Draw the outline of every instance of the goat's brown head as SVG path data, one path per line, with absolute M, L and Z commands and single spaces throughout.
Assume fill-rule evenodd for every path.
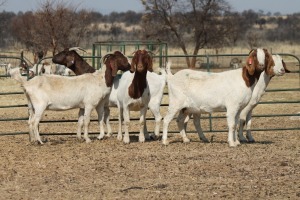
M 91 67 L 76 51 L 76 50 L 80 50 L 84 51 L 84 50 L 78 47 L 74 47 L 70 48 L 67 48 L 53 56 L 52 61 L 54 63 L 64 65 L 73 71 L 76 75 L 80 75 L 86 73 L 91 73 L 95 72 L 95 68 Z
M 131 67 L 129 63 L 128 59 L 124 54 L 119 51 L 116 51 L 112 54 L 108 54 L 103 57 L 103 62 L 106 66 L 106 70 L 109 70 L 114 78 L 114 76 L 116 76 L 118 70 L 125 71 L 131 70 L 130 69 Z
M 273 73 L 274 61 L 271 54 L 269 53 L 267 49 L 263 49 L 259 48 L 257 49 L 251 50 L 247 59 L 245 68 L 243 70 L 243 77 L 245 81 L 247 86 L 252 86 L 259 77 L 261 73 L 261 72 L 265 70 L 266 74 L 270 75 Z
M 134 54 L 133 58 L 132 59 L 130 72 L 133 73 L 136 71 L 140 72 L 148 70 L 148 71 L 153 72 L 153 66 L 152 57 L 148 51 L 144 50 L 137 50 Z
M 263 50 L 261 49 L 252 49 L 250 52 L 246 62 L 246 67 L 248 71 L 249 74 L 252 75 L 254 74 L 255 70 L 259 70 L 263 71 L 265 66 L 265 54 Z
M 54 63 L 64 65 L 68 67 L 69 69 L 73 64 L 74 66 L 75 61 L 75 57 L 78 56 L 80 57 L 75 50 L 71 50 L 68 48 L 67 48 L 53 56 L 52 61 Z

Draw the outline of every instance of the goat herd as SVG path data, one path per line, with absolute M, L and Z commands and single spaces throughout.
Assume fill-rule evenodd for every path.
M 98 139 L 105 137 L 104 126 L 105 122 L 107 130 L 107 135 L 111 137 L 112 131 L 109 122 L 110 111 L 108 107 L 117 107 L 119 112 L 118 134 L 117 139 L 126 143 L 130 143 L 129 131 L 130 111 L 140 111 L 140 124 L 139 142 L 145 142 L 146 139 L 150 139 L 146 125 L 146 113 L 149 107 L 155 118 L 155 128 L 153 137 L 157 139 L 159 136 L 162 117 L 160 113 L 160 106 L 165 86 L 167 83 L 169 98 L 169 107 L 163 122 L 162 144 L 168 145 L 168 125 L 178 112 L 177 122 L 179 130 L 184 142 L 189 142 L 185 128 L 189 119 L 193 114 L 193 121 L 200 139 L 204 142 L 208 142 L 201 129 L 200 118 L 201 113 L 209 113 L 217 111 L 226 111 L 228 130 L 228 142 L 230 147 L 234 147 L 243 142 L 254 142 L 250 129 L 252 109 L 256 106 L 272 77 L 276 75 L 280 76 L 288 72 L 285 63 L 279 55 L 272 55 L 265 49 L 255 49 L 250 52 L 243 68 L 217 73 L 202 72 L 189 69 L 181 70 L 174 74 L 170 71 L 171 62 L 167 63 L 165 68 L 161 68 L 161 75 L 154 73 L 151 53 L 146 50 L 136 50 L 130 64 L 127 57 L 118 51 L 103 56 L 104 69 L 96 70 L 92 67 L 75 51 L 81 48 L 72 48 L 64 50 L 53 57 L 53 63 L 64 65 L 73 71 L 77 76 L 70 77 L 55 75 L 48 75 L 36 76 L 29 80 L 21 76 L 19 68 L 9 68 L 9 74 L 22 85 L 28 101 L 29 115 L 29 129 L 30 141 L 43 144 L 39 133 L 38 126 L 45 110 L 65 110 L 79 108 L 77 137 L 81 139 L 82 129 L 85 142 L 90 142 L 88 135 L 91 111 L 97 109 L 100 132 Z M 246 123 L 247 131 L 246 139 L 243 135 L 243 128 Z M 124 72 L 121 77 L 116 76 L 119 69 Z

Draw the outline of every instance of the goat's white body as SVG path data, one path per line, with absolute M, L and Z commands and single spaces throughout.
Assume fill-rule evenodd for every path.
M 261 98 L 264 94 L 267 87 L 271 79 L 271 75 L 267 75 L 264 70 L 260 76 L 258 81 L 254 88 L 251 98 L 249 102 L 246 107 L 242 110 L 240 114 L 239 129 L 239 133 L 238 135 L 240 142 L 247 142 L 247 141 L 251 142 L 255 142 L 255 141 L 251 134 L 251 125 L 252 111 L 257 105 Z M 273 69 L 274 75 L 279 76 L 280 76 L 284 75 L 285 71 L 282 62 L 282 58 L 278 55 L 272 55 L 275 65 Z M 245 122 L 246 124 L 246 134 L 247 140 L 243 135 L 243 127 Z
M 117 139 L 122 141 L 122 117 L 124 120 L 124 132 L 125 132 L 123 140 L 124 143 L 128 143 L 130 142 L 129 135 L 129 129 L 128 131 L 130 120 L 130 111 L 140 111 L 140 130 L 139 139 L 140 143 L 145 141 L 144 129 L 146 114 L 148 107 L 148 106 L 150 99 L 149 84 L 148 84 L 140 98 L 134 99 L 129 96 L 128 89 L 133 80 L 135 74 L 128 71 L 123 74 L 121 80 L 120 78 L 119 86 L 117 92 L 117 104 L 119 111 L 119 127 Z
M 80 76 L 72 77 L 67 77 L 56 75 L 50 75 L 36 76 L 28 81 L 24 81 L 20 75 L 21 74 L 12 74 L 12 77 L 21 82 L 28 100 L 29 112 L 30 113 L 29 120 L 31 139 L 42 143 L 38 130 L 38 125 L 45 110 L 66 110 L 76 108 L 80 108 L 84 109 L 84 113 L 80 111 L 79 116 L 80 120 L 83 120 L 84 126 L 84 137 L 86 142 L 90 142 L 88 135 L 88 129 L 91 111 L 95 108 L 97 109 L 100 126 L 100 134 L 104 135 L 103 122 L 104 105 L 108 99 L 108 97 L 111 88 L 106 86 L 103 72 L 96 71 L 94 74 L 84 74 Z M 79 138 L 82 132 L 78 130 L 78 136 Z
M 242 69 L 237 69 L 219 73 L 214 73 L 202 72 L 186 69 L 187 70 L 182 70 L 173 75 L 168 75 L 169 105 L 168 113 L 164 119 L 163 137 L 162 140 L 164 144 L 168 144 L 167 139 L 167 131 L 169 123 L 177 112 L 183 109 L 185 114 L 190 114 L 199 115 L 202 113 L 209 113 L 219 111 L 227 111 L 227 119 L 229 128 L 228 141 L 230 146 L 235 146 L 239 143 L 234 136 L 237 120 L 237 117 L 242 109 L 247 105 L 251 97 L 254 85 L 247 87 L 243 78 L 242 77 Z M 183 138 L 184 142 L 189 142 L 189 140 L 186 136 L 184 128 L 184 118 L 178 120 L 178 125 Z M 200 131 L 199 137 L 204 137 L 201 129 Z
M 158 75 L 157 73 L 151 72 L 147 72 L 147 81 L 149 86 L 150 96 L 150 100 L 148 106 L 150 110 L 153 114 L 155 119 L 155 128 L 154 133 L 156 138 L 157 137 L 159 136 L 160 123 L 162 119 L 160 112 L 160 106 L 163 96 L 164 88 L 166 84 L 166 75 L 165 70 L 163 67 L 161 70 L 162 75 Z M 119 85 L 121 77 L 119 76 L 118 76 L 114 78 L 114 83 L 112 87 L 112 90 L 109 97 L 109 107 L 117 107 L 118 102 L 117 95 L 119 87 Z M 106 121 L 109 137 L 111 134 L 111 127 L 109 123 L 109 118 Z M 145 123 L 145 127 L 144 131 L 147 136 L 147 127 Z M 108 116 L 110 112 L 106 110 L 106 118 L 110 116 Z M 128 93 L 128 88 L 127 91 Z

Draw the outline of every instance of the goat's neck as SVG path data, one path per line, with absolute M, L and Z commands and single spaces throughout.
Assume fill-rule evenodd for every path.
M 146 80 L 147 71 L 142 73 L 136 72 L 134 73 L 134 77 L 131 84 L 128 89 L 129 96 L 134 99 L 138 99 L 139 98 L 142 96 L 144 91 L 147 86 L 147 78 Z
M 247 87 L 250 87 L 254 85 L 259 78 L 261 73 L 263 72 L 261 71 L 257 71 L 256 69 L 253 75 L 250 75 L 247 69 L 245 68 L 247 67 L 243 67 L 242 72 L 242 76 L 244 80 Z

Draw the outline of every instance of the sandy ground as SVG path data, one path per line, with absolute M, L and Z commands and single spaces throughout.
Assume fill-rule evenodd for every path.
M 1 199 L 209 199 L 300 199 L 300 134 L 294 131 L 277 132 L 261 132 L 255 133 L 257 142 L 253 144 L 244 144 L 236 148 L 229 148 L 226 140 L 226 134 L 218 133 L 207 134 L 208 138 L 213 138 L 212 143 L 202 143 L 195 134 L 188 134 L 192 141 L 188 144 L 184 144 L 178 134 L 170 134 L 171 145 L 163 146 L 160 141 L 151 141 L 144 143 L 139 143 L 136 135 L 131 135 L 131 144 L 125 145 L 114 137 L 99 141 L 95 139 L 89 144 L 76 140 L 74 136 L 43 136 L 47 142 L 43 146 L 29 144 L 27 135 L 19 136 L 1 136 L 0 161 L 0 193 Z
M 131 143 L 126 145 L 116 139 L 116 136 L 99 141 L 95 139 L 97 135 L 91 135 L 93 142 L 88 144 L 75 138 L 76 123 L 44 123 L 40 125 L 40 133 L 73 133 L 73 135 L 42 135 L 45 145 L 34 145 L 29 143 L 28 134 L 0 136 L 0 199 L 157 199 L 300 199 L 300 130 L 252 131 L 257 143 L 249 144 L 243 144 L 235 148 L 229 148 L 227 142 L 227 134 L 223 132 L 205 133 L 212 143 L 204 143 L 199 140 L 193 128 L 189 124 L 191 143 L 183 144 L 174 120 L 169 129 L 175 133 L 169 134 L 170 146 L 163 146 L 160 140 L 139 143 L 137 135 L 131 133 Z M 299 128 L 300 118 L 287 116 L 281 117 L 255 118 L 252 123 L 254 129 L 266 128 L 270 129 L 279 128 Z M 292 104 L 259 105 L 254 111 L 255 115 L 280 113 L 278 114 L 300 113 L 300 103 Z M 0 122 L 0 135 L 16 132 L 28 132 L 28 126 L 26 120 L 16 121 Z M 287 78 L 279 77 L 274 78 L 269 88 L 299 88 L 299 74 L 290 74 Z M 283 93 L 277 91 L 271 95 L 266 94 L 261 101 L 299 101 L 299 91 Z M 1 119 L 21 117 L 28 117 L 26 107 L 18 108 L 2 108 L 0 114 Z M 43 120 L 55 120 L 76 119 L 77 110 L 62 112 L 46 112 Z M 1 105 L 26 104 L 25 95 L 0 96 Z M 0 79 L 1 92 L 14 91 L 20 91 L 20 87 L 13 81 L 9 79 Z M 227 128 L 225 119 L 218 119 L 213 121 L 213 128 L 218 130 Z M 90 128 L 91 132 L 98 132 L 97 122 L 93 122 Z M 132 122 L 130 131 L 138 131 L 137 123 Z M 208 122 L 203 120 L 202 124 L 204 130 L 209 129 Z M 149 130 L 153 130 L 153 125 L 149 122 Z M 162 108 L 163 117 L 167 108 Z M 112 118 L 116 118 L 116 113 L 112 113 Z M 116 122 L 112 128 L 116 132 Z

